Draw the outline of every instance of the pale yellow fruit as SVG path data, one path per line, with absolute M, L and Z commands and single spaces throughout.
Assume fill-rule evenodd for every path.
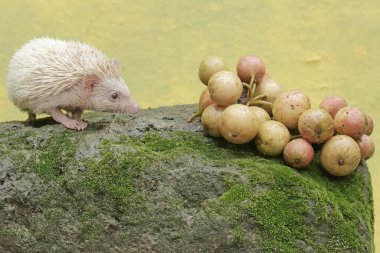
M 202 114 L 205 109 L 210 105 L 214 103 L 213 102 L 210 96 L 208 88 L 205 88 L 201 95 L 199 99 L 199 109 L 198 109 L 200 114 Z
M 237 102 L 241 95 L 243 90 L 243 86 L 240 80 L 237 75 L 229 71 L 220 71 L 213 75 L 210 79 L 208 85 L 209 90 L 211 99 L 216 103 L 220 105 L 226 106 L 237 103 Z
M 350 137 L 346 135 L 336 135 L 330 139 L 323 145 L 320 156 L 320 161 L 323 168 L 330 174 L 336 176 L 345 176 L 351 173 L 356 169 L 359 164 L 361 157 L 361 152 L 358 144 Z
M 220 71 L 228 69 L 222 59 L 218 57 L 214 56 L 209 56 L 205 58 L 204 57 L 200 63 L 198 74 L 199 78 L 203 84 L 208 85 L 209 80 L 212 75 Z
M 255 113 L 246 106 L 241 104 L 235 104 L 227 107 L 224 111 L 220 120 L 219 125 L 219 130 L 222 136 L 228 141 L 235 144 L 242 144 L 247 143 L 253 139 L 256 136 L 259 123 L 256 117 Z
M 292 129 L 296 129 L 298 126 L 298 121 L 301 114 L 306 110 L 311 108 L 310 100 L 303 92 L 299 91 L 290 91 L 286 92 L 283 92 L 277 97 L 272 106 L 272 111 L 274 119 L 284 124 L 287 128 Z
M 205 132 L 211 136 L 216 137 L 221 137 L 220 130 L 219 132 L 218 126 L 221 116 L 225 108 L 224 106 L 220 106 L 216 104 L 211 104 L 204 110 L 201 119 Z
M 257 148 L 260 153 L 266 156 L 276 156 L 280 155 L 283 151 L 285 147 L 290 141 L 290 133 L 286 126 L 280 122 L 272 120 L 266 121 L 261 124 L 258 130 L 257 135 L 255 139 L 255 144 Z
M 266 110 L 260 107 L 256 106 L 250 106 L 249 109 L 254 112 L 259 123 L 260 126 L 263 122 L 270 120 L 270 117 Z
M 261 99 L 261 100 L 273 103 L 278 96 L 283 91 L 280 85 L 276 82 L 272 80 L 267 77 L 264 77 L 256 86 L 253 97 L 255 97 L 261 95 L 265 95 L 265 98 Z M 272 107 L 269 105 L 263 104 L 258 106 L 264 109 L 268 112 L 269 115 L 272 115 Z

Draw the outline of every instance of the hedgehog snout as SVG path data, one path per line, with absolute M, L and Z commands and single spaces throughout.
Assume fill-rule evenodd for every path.
M 130 113 L 134 114 L 139 112 L 140 110 L 140 106 L 136 103 L 132 105 L 131 105 L 130 109 Z
M 134 114 L 139 112 L 140 111 L 140 107 L 135 100 L 130 97 L 129 97 L 126 102 L 126 103 L 123 107 L 121 111 L 123 112 L 130 113 Z

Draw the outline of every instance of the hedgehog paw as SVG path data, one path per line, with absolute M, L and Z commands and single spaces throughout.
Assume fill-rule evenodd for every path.
M 62 123 L 66 128 L 79 131 L 83 130 L 83 129 L 80 123 L 76 121 L 71 119 L 68 119 L 62 122 Z

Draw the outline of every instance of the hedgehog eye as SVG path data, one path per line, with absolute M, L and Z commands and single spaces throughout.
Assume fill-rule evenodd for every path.
M 119 97 L 118 93 L 115 92 L 111 94 L 111 98 L 115 100 L 116 99 Z

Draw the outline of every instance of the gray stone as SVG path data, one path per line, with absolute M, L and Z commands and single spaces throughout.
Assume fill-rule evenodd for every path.
M 309 167 L 299 171 L 285 166 L 280 158 L 266 158 L 258 155 L 253 144 L 235 145 L 204 135 L 199 119 L 189 124 L 185 119 L 196 109 L 197 105 L 182 105 L 143 110 L 139 115 L 130 116 L 101 113 L 86 113 L 85 118 L 90 124 L 85 131 L 77 132 L 66 129 L 49 118 L 41 119 L 30 125 L 23 122 L 0 122 L 0 252 L 232 252 L 373 252 L 373 204 L 370 174 L 365 164 L 361 164 L 353 174 L 342 178 L 331 177 L 319 166 L 318 155 Z

